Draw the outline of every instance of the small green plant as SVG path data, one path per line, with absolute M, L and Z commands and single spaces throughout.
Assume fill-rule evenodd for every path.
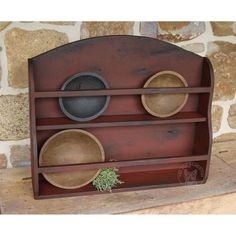
M 93 184 L 97 189 L 99 191 L 107 191 L 112 192 L 112 188 L 116 187 L 119 184 L 123 183 L 123 182 L 119 180 L 119 175 L 115 172 L 117 172 L 117 169 L 113 168 L 106 168 L 102 169 L 98 176 L 93 180 Z

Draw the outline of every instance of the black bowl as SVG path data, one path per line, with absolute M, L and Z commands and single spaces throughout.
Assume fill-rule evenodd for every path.
M 62 112 L 68 117 L 73 120 L 78 121 L 88 121 L 94 119 L 104 112 L 108 105 L 109 104 L 110 96 L 87 96 L 85 97 L 60 97 L 59 102 Z M 104 89 L 108 88 L 107 82 L 100 76 L 94 73 L 88 72 L 76 74 L 66 80 L 61 89 L 61 90 L 68 91 L 90 90 L 97 89 Z

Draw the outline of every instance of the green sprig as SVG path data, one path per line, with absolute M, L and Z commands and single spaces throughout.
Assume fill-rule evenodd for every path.
M 118 184 L 122 184 L 123 182 L 119 180 L 119 175 L 115 172 L 117 172 L 117 169 L 113 168 L 106 168 L 102 169 L 98 176 L 93 180 L 93 186 L 95 186 L 98 191 L 107 191 L 112 192 L 112 188 L 116 187 Z

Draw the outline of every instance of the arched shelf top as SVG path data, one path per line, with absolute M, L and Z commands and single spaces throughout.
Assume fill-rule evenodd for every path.
M 80 53 L 80 51 L 90 47 L 96 48 L 99 47 L 109 48 L 113 44 L 119 45 L 125 47 L 123 50 L 127 49 L 128 54 L 132 48 L 134 53 L 138 54 L 138 51 L 142 52 L 142 48 L 149 51 L 150 55 L 154 56 L 158 56 L 160 54 L 170 53 L 175 53 L 182 54 L 182 56 L 188 56 L 190 55 L 194 57 L 201 58 L 201 56 L 170 43 L 154 38 L 147 37 L 143 36 L 121 35 L 109 35 L 107 36 L 102 36 L 89 38 L 76 41 L 65 44 L 45 52 L 38 55 L 30 59 L 31 60 L 36 61 L 52 55 L 56 56 L 60 56 L 60 54 L 65 54 L 63 53 L 72 51 Z M 123 55 L 126 51 L 122 51 Z M 119 50 L 118 53 L 121 53 Z

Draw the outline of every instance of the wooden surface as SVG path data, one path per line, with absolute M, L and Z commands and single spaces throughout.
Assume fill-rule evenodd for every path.
M 173 213 L 236 213 L 235 205 L 236 187 L 236 173 L 235 169 L 217 157 L 213 156 L 211 162 L 210 173 L 209 178 L 206 184 L 180 187 L 175 187 L 123 193 L 97 195 L 44 200 L 34 200 L 33 195 L 29 168 L 23 168 L 3 170 L 0 171 L 0 179 L 1 183 L 0 194 L 1 214 L 8 214 L 18 213 L 22 214 L 26 213 L 41 214 L 92 214 L 118 214 L 129 213 L 140 214 Z
M 126 213 L 129 214 L 236 214 L 236 192 L 233 193 L 225 194 L 223 194 L 218 196 L 210 197 L 198 200 L 191 201 L 182 203 L 174 204 L 152 208 L 145 209 Z

